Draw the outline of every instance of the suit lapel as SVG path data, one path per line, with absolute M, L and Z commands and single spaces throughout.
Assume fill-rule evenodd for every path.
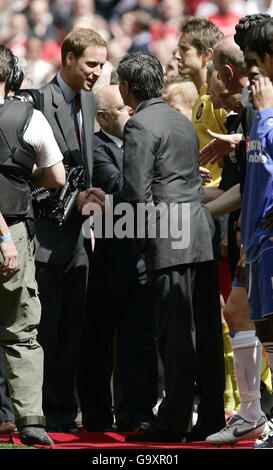
M 84 158 L 86 173 L 86 186 L 87 188 L 91 187 L 92 178 L 93 170 L 93 149 L 94 127 L 95 111 L 94 100 L 94 96 L 92 92 L 86 92 L 82 90 L 81 93 L 81 106 L 83 123 L 84 137 Z
M 102 140 L 106 142 L 112 149 L 112 153 L 115 160 L 115 163 L 122 174 L 123 171 L 123 153 L 122 149 L 119 148 L 115 142 L 108 137 L 105 133 L 100 130 L 97 134 L 101 139 Z
M 50 82 L 51 100 L 49 104 L 48 114 L 53 116 L 53 120 L 60 132 L 62 142 L 60 146 L 61 150 L 64 155 L 69 155 L 69 159 L 73 160 L 74 164 L 81 165 L 83 164 L 81 151 L 79 145 L 76 134 L 73 121 L 70 114 L 68 105 L 65 101 L 56 77 Z M 93 167 L 93 147 L 94 125 L 95 114 L 94 97 L 92 92 L 86 92 L 82 89 L 81 94 L 81 107 L 83 123 L 84 139 L 84 163 L 86 171 L 86 187 L 91 187 Z M 55 134 L 57 129 L 53 129 Z
M 61 90 L 57 83 L 51 82 L 52 99 L 52 103 L 54 111 L 54 115 L 57 125 L 60 130 L 64 140 L 67 148 L 71 156 L 76 164 L 82 164 L 81 154 L 78 142 L 75 131 L 74 125 L 66 102 L 65 101 Z M 61 149 L 64 153 L 63 149 Z

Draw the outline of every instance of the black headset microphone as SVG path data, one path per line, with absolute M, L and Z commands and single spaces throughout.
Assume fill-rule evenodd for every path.
M 14 65 L 6 81 L 6 88 L 7 94 L 10 90 L 11 91 L 16 93 L 20 88 L 24 79 L 24 72 L 19 68 L 17 64 L 18 63 L 18 59 L 16 56 L 12 56 L 14 57 Z
M 24 79 L 24 74 L 23 70 L 18 67 L 18 58 L 13 55 L 14 61 L 14 65 L 6 81 L 6 93 L 8 94 L 10 91 L 14 93 L 14 96 L 8 96 L 7 99 L 12 100 L 19 100 L 25 102 L 32 103 L 33 107 L 39 110 L 43 110 L 43 97 L 40 93 L 38 89 L 20 89 Z

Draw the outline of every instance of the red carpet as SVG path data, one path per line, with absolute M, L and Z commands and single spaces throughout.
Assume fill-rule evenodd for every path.
M 51 433 L 50 434 L 55 444 L 53 449 L 113 449 L 148 449 L 160 449 L 164 450 L 169 449 L 182 449 L 180 450 L 189 449 L 234 449 L 251 449 L 255 441 L 242 441 L 232 445 L 212 445 L 205 442 L 181 443 L 125 443 L 125 437 L 129 433 L 90 433 L 83 431 L 77 434 Z M 10 442 L 18 445 L 22 445 L 17 432 L 10 435 L 0 435 L 0 442 Z

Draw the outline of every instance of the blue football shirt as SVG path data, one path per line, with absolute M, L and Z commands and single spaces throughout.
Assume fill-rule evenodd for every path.
M 269 239 L 273 234 L 273 229 L 267 230 L 262 226 L 265 222 L 264 216 L 273 206 L 273 108 L 269 108 L 256 113 L 253 122 L 250 134 L 247 151 L 247 169 L 242 204 L 242 239 L 247 262 L 254 261 L 262 251 L 273 247 L 273 243 Z

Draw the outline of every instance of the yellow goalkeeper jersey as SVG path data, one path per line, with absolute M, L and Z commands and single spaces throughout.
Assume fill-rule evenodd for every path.
M 216 133 L 226 134 L 226 129 L 224 125 L 226 120 L 227 112 L 222 108 L 215 110 L 210 95 L 206 95 L 207 87 L 207 83 L 200 88 L 199 97 L 194 105 L 192 112 L 192 122 L 198 134 L 200 146 L 200 150 L 213 139 L 207 132 L 207 128 Z M 207 163 L 204 167 L 210 170 L 212 178 L 211 182 L 206 185 L 209 186 L 218 186 L 221 179 L 222 168 L 220 168 L 217 162 L 213 164 Z

